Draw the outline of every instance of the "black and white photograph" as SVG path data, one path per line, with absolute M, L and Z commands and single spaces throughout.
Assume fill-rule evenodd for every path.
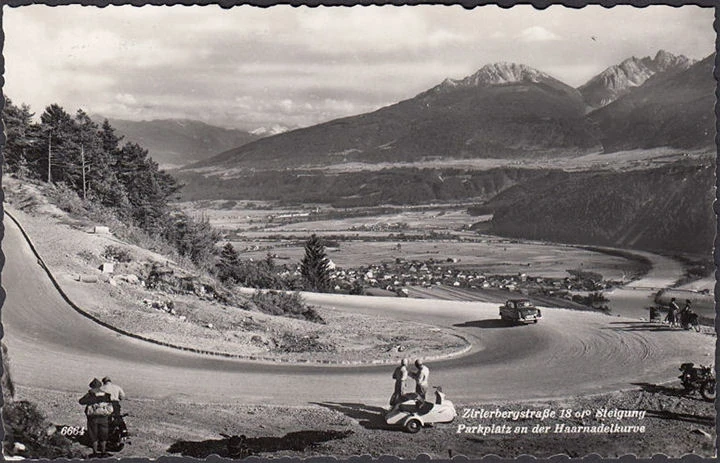
M 372 456 L 436 459 L 533 456 L 538 457 L 716 457 L 715 296 L 716 101 L 714 8 L 689 5 L 550 7 L 484 5 L 324 6 L 51 6 L 39 4 L 2 8 L 3 86 L 2 385 L 5 460 L 205 458 L 218 455 L 222 460 Z

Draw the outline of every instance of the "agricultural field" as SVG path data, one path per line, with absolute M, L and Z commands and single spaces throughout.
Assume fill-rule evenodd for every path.
M 182 205 L 186 211 L 197 214 L 201 211 L 210 223 L 225 232 L 227 238 L 245 259 L 264 259 L 269 255 L 280 265 L 296 266 L 304 254 L 303 242 L 313 233 L 325 238 L 328 256 L 337 267 L 348 269 L 394 262 L 398 260 L 426 262 L 431 260 L 449 268 L 472 270 L 495 274 L 523 274 L 553 278 L 566 278 L 568 269 L 598 272 L 607 280 L 629 280 L 642 271 L 642 266 L 638 262 L 577 247 L 558 244 L 500 238 L 471 231 L 469 227 L 476 223 L 489 220 L 491 216 L 470 216 L 465 207 L 451 206 L 394 207 L 341 210 L 318 206 L 296 209 L 279 207 L 273 209 L 269 203 L 244 203 L 204 201 Z

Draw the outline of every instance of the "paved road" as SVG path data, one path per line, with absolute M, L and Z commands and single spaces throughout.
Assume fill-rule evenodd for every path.
M 647 307 L 655 305 L 654 299 L 657 292 L 672 285 L 684 276 L 684 269 L 681 263 L 674 259 L 648 252 L 633 250 L 632 253 L 646 258 L 652 266 L 646 275 L 639 279 L 632 282 L 625 286 L 605 293 L 609 300 L 608 305 L 613 313 L 636 318 L 649 318 Z
M 123 337 L 83 317 L 66 304 L 39 265 L 17 227 L 7 219 L 2 247 L 6 260 L 1 279 L 7 296 L 2 315 L 14 379 L 18 384 L 82 393 L 93 376 L 111 375 L 133 398 L 158 399 L 167 397 L 201 403 L 234 401 L 257 404 L 305 404 L 311 402 L 353 402 L 384 405 L 392 390 L 390 367 L 328 367 L 301 365 L 265 365 L 186 353 Z M 546 309 L 544 319 L 536 325 L 509 327 L 499 322 L 495 304 L 467 302 L 327 295 L 307 295 L 310 302 L 348 310 L 456 327 L 478 343 L 468 356 L 430 364 L 432 385 L 442 384 L 449 397 L 462 404 L 497 399 L 543 398 L 605 391 L 630 387 L 632 382 L 650 382 L 672 380 L 681 361 L 709 362 L 714 349 L 713 338 L 695 333 L 662 330 L 627 319 L 563 310 Z

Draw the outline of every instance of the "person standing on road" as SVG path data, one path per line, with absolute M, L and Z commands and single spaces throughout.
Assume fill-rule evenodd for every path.
M 426 397 L 429 386 L 429 368 L 423 364 L 423 363 L 420 359 L 416 359 L 415 364 L 417 371 L 413 372 L 412 376 L 416 382 L 416 392 L 421 399 L 426 400 Z
M 684 329 L 690 322 L 690 316 L 692 312 L 691 307 L 691 300 L 687 299 L 685 305 L 680 311 L 677 317 L 677 321 Z
M 407 359 L 402 359 L 400 365 L 395 369 L 392 377 L 395 381 L 395 385 L 394 392 L 390 400 L 390 405 L 394 406 L 405 392 L 405 387 L 409 373 L 408 375 L 407 363 L 408 363 Z
M 113 416 L 119 416 L 121 407 L 119 402 L 125 398 L 125 394 L 122 388 L 112 382 L 110 377 L 107 376 L 102 379 L 103 386 L 102 384 L 101 390 L 106 393 L 110 395 L 110 399 L 113 407 Z
M 92 443 L 93 454 L 90 457 L 107 457 L 106 447 L 109 431 L 109 418 L 113 411 L 113 407 L 111 403 L 109 394 L 101 390 L 102 382 L 95 377 L 89 385 L 90 389 L 79 401 L 80 405 L 85 405 L 85 412 L 87 419 L 87 428 L 89 437 Z
M 670 326 L 676 326 L 679 309 L 679 307 L 676 302 L 676 298 L 672 297 L 670 302 L 667 315 L 666 320 Z

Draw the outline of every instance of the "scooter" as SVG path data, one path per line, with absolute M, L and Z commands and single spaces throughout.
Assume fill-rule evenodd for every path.
M 456 409 L 451 401 L 446 399 L 441 387 L 435 387 L 435 398 L 434 402 L 424 400 L 415 393 L 411 393 L 405 394 L 399 398 L 397 402 L 384 416 L 385 422 L 390 425 L 397 425 L 403 427 L 408 433 L 418 433 L 424 426 L 436 423 L 448 423 L 453 421 L 457 415 Z
M 686 393 L 689 394 L 696 390 L 699 391 L 704 400 L 711 402 L 715 400 L 716 392 L 716 379 L 712 367 L 700 365 L 700 367 L 695 367 L 693 363 L 683 363 L 680 367 L 681 375 L 679 376 Z

